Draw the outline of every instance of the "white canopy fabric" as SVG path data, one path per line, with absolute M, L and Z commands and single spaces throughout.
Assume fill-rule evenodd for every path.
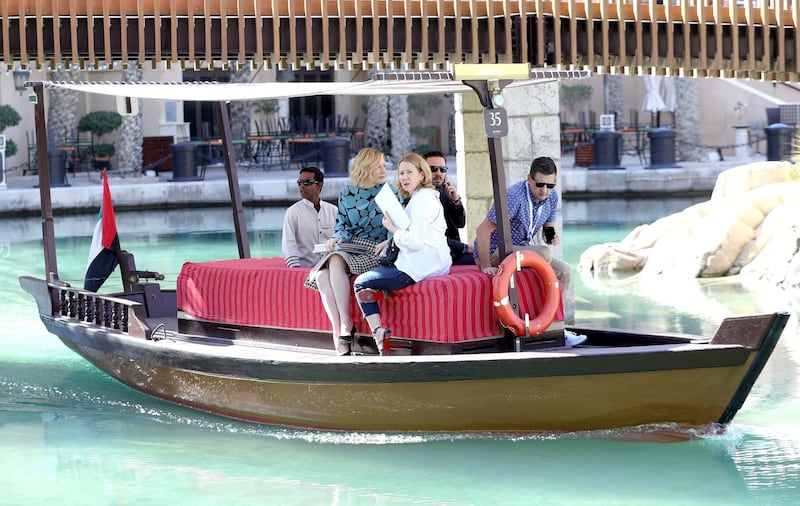
M 370 82 L 297 83 L 293 82 L 247 83 L 188 82 L 142 82 L 138 83 L 122 82 L 46 82 L 46 87 L 67 89 L 87 93 L 145 99 L 196 101 L 232 101 L 274 99 L 318 95 L 359 95 L 388 94 L 402 88 L 403 94 L 426 93 L 451 93 L 469 90 L 466 86 L 450 81 L 444 81 L 435 86 L 431 83 L 425 83 L 424 87 L 412 82 L 393 83 L 368 81 Z
M 661 76 L 655 76 L 649 75 L 644 77 L 644 80 L 646 88 L 646 93 L 642 107 L 643 110 L 649 111 L 652 113 L 665 110 L 666 106 L 661 96 L 660 92 Z
M 461 82 L 441 77 L 444 73 L 433 73 L 436 77 L 432 78 L 424 73 L 419 73 L 421 80 L 375 80 L 356 82 L 311 82 L 228 83 L 210 82 L 70 82 L 48 81 L 42 82 L 46 87 L 68 89 L 87 93 L 143 99 L 177 100 L 188 101 L 231 101 L 273 99 L 320 95 L 355 95 L 359 96 L 380 95 L 402 95 L 459 93 L 473 90 Z M 577 78 L 588 77 L 589 72 L 559 71 L 546 72 L 553 77 L 513 81 L 507 87 L 514 87 L 549 82 L 562 78 Z

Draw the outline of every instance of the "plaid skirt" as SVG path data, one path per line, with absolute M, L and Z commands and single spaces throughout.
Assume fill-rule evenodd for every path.
M 377 243 L 368 239 L 354 238 L 348 243 L 340 243 L 340 249 L 327 253 L 310 271 L 304 283 L 304 287 L 318 291 L 317 280 L 319 271 L 325 269 L 331 257 L 338 254 L 345 262 L 348 268 L 350 275 L 358 275 L 373 269 L 378 265 L 378 260 L 375 254 L 375 249 Z

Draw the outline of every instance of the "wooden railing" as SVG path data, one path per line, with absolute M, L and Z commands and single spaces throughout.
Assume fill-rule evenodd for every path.
M 324 0 L 315 2 L 234 0 L 209 2 L 153 0 L 140 2 L 80 0 L 29 2 L 0 0 L 2 32 L 0 57 L 6 65 L 43 68 L 69 64 L 89 69 L 113 68 L 133 62 L 139 65 L 165 63 L 186 68 L 226 68 L 230 64 L 283 69 L 335 69 L 394 68 L 441 69 L 458 62 L 518 62 L 610 73 L 740 77 L 786 81 L 798 81 L 800 4 L 786 0 L 674 0 L 670 1 L 578 0 Z
M 127 333 L 131 335 L 150 339 L 152 332 L 144 322 L 141 314 L 142 308 L 141 303 L 99 294 L 80 289 L 59 285 L 49 284 L 50 288 L 57 291 L 59 304 L 58 311 L 61 316 L 107 329 Z

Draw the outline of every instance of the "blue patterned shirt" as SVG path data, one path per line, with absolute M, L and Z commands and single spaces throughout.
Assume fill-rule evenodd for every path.
M 557 218 L 557 211 L 559 200 L 558 192 L 553 189 L 545 200 L 538 202 L 530 190 L 527 179 L 514 184 L 508 188 L 507 193 L 509 211 L 508 216 L 513 244 L 517 246 L 528 245 L 533 238 L 546 222 L 555 222 Z M 493 223 L 497 223 L 495 204 L 493 203 L 487 215 L 487 219 Z M 490 240 L 490 253 L 497 249 L 497 236 L 496 230 L 491 233 Z M 533 219 L 533 227 L 531 227 L 531 215 Z
M 369 188 L 360 188 L 351 184 L 345 185 L 342 189 L 339 197 L 337 218 L 334 230 L 333 237 L 338 238 L 345 242 L 349 242 L 354 238 L 369 239 L 376 242 L 381 242 L 387 239 L 388 230 L 382 226 L 383 214 L 375 201 L 375 197 L 385 183 Z M 390 185 L 393 191 L 397 195 L 396 187 Z

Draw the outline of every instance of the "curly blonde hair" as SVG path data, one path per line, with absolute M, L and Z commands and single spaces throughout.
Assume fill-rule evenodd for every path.
M 360 188 L 369 188 L 375 185 L 371 181 L 371 173 L 377 165 L 384 162 L 384 154 L 373 148 L 363 148 L 356 154 L 349 172 L 349 176 L 354 185 Z
M 398 170 L 401 164 L 405 162 L 410 164 L 417 168 L 417 170 L 424 176 L 419 186 L 420 188 L 433 188 L 432 175 L 430 167 L 426 160 L 418 154 L 413 152 L 407 154 L 400 159 L 397 164 Z M 410 193 L 406 192 L 398 183 L 398 192 L 405 198 L 410 197 Z

